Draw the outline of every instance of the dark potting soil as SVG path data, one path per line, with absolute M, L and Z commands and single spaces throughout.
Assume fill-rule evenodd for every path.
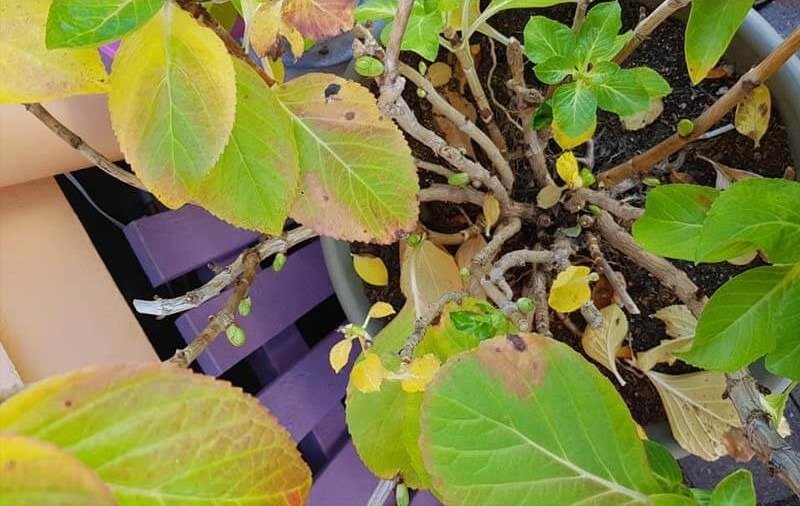
M 634 156 L 673 134 L 679 119 L 697 117 L 736 82 L 736 76 L 708 79 L 695 86 L 691 85 L 683 58 L 683 24 L 676 20 L 668 20 L 624 63 L 626 67 L 647 66 L 656 70 L 671 84 L 674 91 L 664 99 L 664 111 L 655 122 L 638 131 L 626 131 L 614 115 L 600 111 L 595 138 L 595 172 L 605 170 Z M 769 128 L 759 147 L 755 149 L 752 141 L 733 130 L 705 141 L 694 142 L 683 150 L 685 157 L 672 156 L 671 165 L 657 173 L 662 182 L 691 182 L 707 185 L 714 185 L 715 171 L 698 156 L 704 156 L 732 167 L 750 171 L 769 177 L 780 177 L 791 162 L 786 131 L 774 113 Z M 645 270 L 634 265 L 609 247 L 603 247 L 604 254 L 613 267 L 624 275 L 629 292 L 641 310 L 641 315 L 628 315 L 632 347 L 636 352 L 650 349 L 667 337 L 663 323 L 650 316 L 660 309 L 681 302 Z M 643 425 L 665 420 L 666 416 L 655 387 L 641 374 L 620 363 L 619 371 L 628 384 L 622 388 L 605 368 L 597 366 L 617 387 L 638 423 Z M 365 286 L 369 301 L 388 301 L 398 310 L 405 301 L 399 289 L 399 254 L 397 246 L 384 247 L 364 244 L 352 244 L 353 252 L 380 255 L 389 270 L 390 278 L 388 287 Z M 430 229 L 442 232 L 458 231 L 469 225 L 467 218 L 474 220 L 481 212 L 476 206 L 439 203 L 422 203 L 419 218 Z M 504 83 L 510 78 L 502 45 L 496 44 L 496 65 L 493 61 L 490 43 L 485 37 L 477 36 L 475 42 L 480 44 L 480 52 L 476 60 L 479 75 L 484 82 L 489 81 L 498 102 L 505 105 L 511 103 Z M 509 145 L 512 166 L 516 175 L 514 199 L 534 203 L 537 189 L 532 188 L 527 164 L 521 156 L 521 135 L 500 110 L 495 109 L 495 118 Z M 492 19 L 492 25 L 505 34 L 522 40 L 523 27 L 531 15 L 544 15 L 570 25 L 575 6 L 563 5 L 547 9 L 507 11 Z M 757 264 L 757 260 L 746 266 L 735 266 L 727 263 L 694 265 L 687 262 L 675 262 L 709 296 L 732 277 Z M 528 226 L 506 245 L 505 251 L 542 244 L 546 247 L 557 228 L 574 226 L 576 217 L 557 206 L 548 211 L 553 224 L 545 230 Z M 425 126 L 434 129 L 430 105 L 416 94 L 413 86 L 407 86 L 404 96 Z M 579 340 L 552 314 L 551 327 L 555 337 L 583 353 Z M 634 3 L 623 3 L 623 25 L 626 30 L 635 27 L 644 8 Z M 647 188 L 641 184 L 621 197 L 628 203 L 642 207 Z M 527 272 L 521 268 L 508 272 L 509 283 L 518 291 L 527 284 Z M 437 161 L 430 150 L 413 139 L 408 139 L 416 158 Z M 658 365 L 655 370 L 671 373 L 686 373 L 695 369 L 679 361 L 672 366 Z M 439 176 L 420 171 L 420 183 L 423 188 L 434 182 L 446 182 Z M 561 150 L 552 141 L 546 150 L 551 163 Z M 577 255 L 573 262 L 591 265 L 590 257 Z M 416 67 L 420 61 L 404 53 L 405 62 Z M 580 329 L 585 325 L 578 313 L 570 315 Z M 526 65 L 528 83 L 536 82 L 530 65 Z M 718 126 L 732 123 L 731 113 Z M 446 62 L 449 55 L 441 50 L 439 57 Z M 486 158 L 479 160 L 490 166 Z

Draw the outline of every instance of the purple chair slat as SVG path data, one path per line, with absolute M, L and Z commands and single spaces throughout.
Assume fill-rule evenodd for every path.
M 309 348 L 296 326 L 291 325 L 262 345 L 245 358 L 258 379 L 260 385 L 266 385 L 290 369 L 292 365 L 308 352 Z
M 441 504 L 435 496 L 426 490 L 421 490 L 415 494 L 411 502 L 411 506 L 441 506 Z
M 326 460 L 332 458 L 340 444 L 347 435 L 345 421 L 345 412 L 343 404 L 339 403 L 315 426 L 312 432 L 321 450 L 325 454 Z
M 378 482 L 378 478 L 365 468 L 355 451 L 352 442 L 348 442 L 317 478 L 313 485 L 307 506 L 350 506 L 366 504 L 371 494 Z
M 337 375 L 331 368 L 329 362 L 329 351 L 335 343 L 342 339 L 341 334 L 334 331 L 328 335 L 286 373 L 274 381 L 259 393 L 258 398 L 285 427 L 296 441 L 301 441 L 341 400 L 344 396 L 350 368 L 350 364 Z
M 235 253 L 258 239 L 257 233 L 236 228 L 218 219 L 206 211 L 196 206 L 187 205 L 179 209 L 161 213 L 136 220 L 126 226 L 124 232 L 134 252 L 153 286 L 158 286 L 218 259 Z
M 279 273 L 269 268 L 260 272 L 251 286 L 252 312 L 246 317 L 239 318 L 237 322 L 245 331 L 247 340 L 244 346 L 237 348 L 230 345 L 226 339 L 218 339 L 197 359 L 206 374 L 217 376 L 221 374 L 271 339 L 332 294 L 333 290 L 323 263 L 321 245 L 316 241 L 290 254 L 285 266 Z M 224 292 L 199 307 L 186 312 L 176 320 L 176 324 L 184 339 L 189 342 L 206 326 L 209 316 L 216 313 L 224 306 L 228 293 Z

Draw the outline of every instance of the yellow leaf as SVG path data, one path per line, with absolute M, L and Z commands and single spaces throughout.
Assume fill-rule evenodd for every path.
M 339 373 L 349 360 L 350 353 L 352 348 L 352 339 L 346 338 L 334 344 L 329 353 L 329 361 L 332 368 L 336 373 Z
M 559 130 L 555 123 L 552 124 L 552 132 L 555 140 L 562 149 L 572 149 L 584 143 L 588 140 L 591 139 L 594 134 L 596 127 L 596 120 L 589 129 L 588 129 L 582 134 L 576 137 L 571 137 Z
M 401 386 L 404 391 L 409 392 L 420 392 L 425 390 L 425 388 L 439 369 L 441 365 L 439 359 L 434 355 L 429 353 L 419 358 L 412 360 L 407 369 L 407 374 L 401 381 Z
M 663 308 L 656 312 L 653 316 L 663 322 L 666 327 L 666 333 L 671 337 L 675 339 L 688 338 L 694 337 L 697 324 L 697 320 L 686 305 L 671 305 Z
M 2 48 L 0 52 L 0 103 L 20 103 L 49 101 L 73 95 L 104 93 L 107 89 L 107 74 L 96 48 L 77 48 L 48 50 L 45 45 L 46 24 L 51 0 L 3 0 L 0 4 L 0 32 L 2 36 Z
M 282 14 L 285 21 L 297 29 L 301 36 L 319 41 L 350 30 L 354 25 L 353 12 L 356 3 L 351 0 L 283 0 Z
M 395 314 L 396 312 L 393 307 L 389 303 L 380 301 L 372 305 L 369 311 L 368 316 L 371 318 L 381 318 Z
M 274 79 L 277 83 L 281 84 L 285 82 L 285 67 L 282 59 L 275 59 L 267 58 L 264 60 L 265 64 L 265 70 L 267 74 Z
M 400 283 L 402 292 L 412 303 L 417 316 L 424 315 L 442 295 L 448 292 L 463 290 L 463 280 L 460 275 L 459 268 L 452 255 L 436 246 L 432 241 L 424 240 L 418 246 L 401 248 L 401 255 L 402 261 Z
M 738 132 L 751 138 L 754 142 L 756 147 L 759 147 L 761 139 L 766 132 L 768 128 L 771 111 L 771 98 L 769 90 L 766 86 L 762 84 L 748 93 L 737 106 L 736 110 L 734 123 Z
M 549 209 L 559 202 L 562 194 L 567 187 L 561 187 L 554 184 L 549 184 L 541 189 L 537 195 L 537 206 L 543 209 Z
M 370 284 L 376 286 L 386 286 L 388 283 L 388 272 L 386 267 L 381 259 L 376 257 L 363 255 L 352 255 L 353 259 L 353 265 L 356 272 L 361 279 Z
M 589 280 L 590 268 L 583 266 L 569 266 L 568 268 L 559 273 L 551 288 L 548 300 L 549 306 L 559 312 L 564 313 L 568 313 L 578 309 L 591 298 L 591 291 L 589 285 Z
M 556 164 L 557 171 L 562 180 L 566 182 L 569 188 L 574 190 L 583 186 L 582 178 L 580 176 L 578 163 L 572 151 L 564 151 L 558 158 Z
M 237 95 L 234 68 L 225 46 L 213 31 L 202 26 L 185 11 L 170 2 L 146 24 L 124 39 L 114 61 L 109 94 L 109 108 L 113 127 L 126 158 L 145 185 L 170 207 L 178 207 L 194 197 L 194 192 L 216 164 L 229 140 L 234 121 Z
M 603 318 L 602 326 L 596 328 L 588 325 L 582 337 L 582 346 L 587 355 L 611 371 L 623 387 L 626 383 L 619 373 L 616 366 L 616 355 L 628 333 L 628 322 L 626 316 L 617 304 L 612 304 L 600 310 Z
M 368 351 L 364 353 L 364 359 L 355 364 L 351 373 L 351 384 L 358 390 L 366 393 L 379 391 L 383 380 L 386 376 L 387 372 L 377 354 Z
M 486 194 L 483 203 L 483 213 L 486 220 L 486 226 L 487 234 L 497 222 L 500 216 L 500 205 L 498 200 L 491 194 Z
M 665 363 L 672 365 L 677 359 L 675 353 L 686 351 L 692 347 L 693 337 L 679 337 L 681 338 L 668 339 L 662 340 L 658 346 L 636 354 L 636 365 L 641 371 L 646 372 L 651 370 L 657 363 Z
M 279 37 L 284 37 L 289 43 L 293 55 L 298 58 L 303 54 L 304 48 L 303 36 L 294 26 L 286 22 L 283 16 L 283 0 L 269 0 L 261 3 L 252 18 L 248 30 L 251 45 L 256 53 L 261 56 L 268 56 L 276 58 L 280 55 L 280 46 Z

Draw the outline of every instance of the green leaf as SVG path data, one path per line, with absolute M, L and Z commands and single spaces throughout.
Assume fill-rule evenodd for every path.
M 596 116 L 597 100 L 595 96 L 587 86 L 580 82 L 574 82 L 558 87 L 550 101 L 553 112 L 553 122 L 559 130 L 569 137 L 580 137 L 595 126 L 596 122 Z
M 622 26 L 621 17 L 621 9 L 618 2 L 614 1 L 597 4 L 587 12 L 586 17 L 577 34 L 577 59 L 583 65 L 611 60 L 625 43 L 624 39 L 616 39 Z
M 795 265 L 758 267 L 744 272 L 726 283 L 712 296 L 699 319 L 693 347 L 686 352 L 677 354 L 682 360 L 707 369 L 725 371 L 732 371 L 748 365 L 766 353 L 766 366 L 772 372 L 796 380 L 800 379 L 800 340 L 796 331 L 800 323 L 800 263 Z
M 535 63 L 542 63 L 551 57 L 558 56 L 569 59 L 573 59 L 576 46 L 576 39 L 571 29 L 563 24 L 542 16 L 532 16 L 525 27 L 523 35 L 525 52 L 529 59 Z
M 357 6 L 354 12 L 355 21 L 362 24 L 368 21 L 389 21 L 393 19 L 397 10 L 397 0 L 369 0 Z
M 123 152 L 144 184 L 168 206 L 177 207 L 190 200 L 193 192 L 216 164 L 228 141 L 233 125 L 236 106 L 236 87 L 233 65 L 223 43 L 212 30 L 200 26 L 187 12 L 168 2 L 162 11 L 141 28 L 124 40 L 114 61 L 109 98 L 109 107 L 112 123 Z
M 787 386 L 782 392 L 764 395 L 762 401 L 764 409 L 769 415 L 774 427 L 778 428 L 784 419 L 784 413 L 786 404 L 791 394 L 800 382 L 794 381 Z
M 530 127 L 537 131 L 550 125 L 553 119 L 553 112 L 549 101 L 545 101 L 537 107 L 531 121 Z
M 432 61 L 437 58 L 439 47 L 439 34 L 442 28 L 443 19 L 441 12 L 437 11 L 426 13 L 421 4 L 416 3 L 409 20 L 407 28 L 402 40 L 401 49 L 415 52 L 427 60 Z M 394 24 L 390 21 L 381 32 L 381 41 L 386 44 Z M 394 18 L 394 10 L 391 17 Z
M 98 51 L 92 48 L 48 50 L 45 45 L 45 28 L 50 2 L 46 0 L 3 0 L 0 4 L 0 28 L 3 44 L 0 60 L 0 73 L 4 77 L 0 81 L 0 103 L 25 103 L 50 101 L 73 95 L 103 93 L 107 91 L 107 75 Z
M 556 84 L 560 82 L 569 75 L 574 74 L 576 71 L 574 63 L 570 59 L 563 56 L 556 55 L 548 58 L 534 67 L 534 71 L 537 78 L 541 81 L 547 84 Z
M 99 1 L 71 0 L 53 0 L 51 5 L 47 22 L 46 43 L 48 48 L 76 47 L 89 45 L 93 46 L 116 40 L 136 29 L 148 21 L 164 4 L 164 0 L 107 0 Z
M 710 500 L 710 506 L 756 506 L 756 494 L 751 473 L 745 469 L 739 469 L 719 482 L 712 492 Z
M 647 194 L 644 215 L 633 224 L 632 231 L 635 240 L 648 251 L 666 257 L 687 260 L 695 260 L 698 243 L 707 214 L 714 201 L 720 195 L 719 191 L 709 187 L 685 184 L 669 184 L 650 189 Z
M 771 263 L 800 263 L 800 183 L 781 179 L 754 178 L 737 182 L 723 192 L 711 207 L 698 242 L 697 261 L 713 262 L 731 259 L 756 249 L 763 250 Z
M 418 207 L 416 196 L 418 184 L 414 162 L 404 137 L 394 123 L 380 114 L 374 96 L 363 86 L 334 75 L 313 73 L 292 80 L 276 89 L 278 100 L 291 118 L 299 156 L 301 179 L 301 191 L 293 206 L 291 216 L 320 233 L 344 240 L 387 243 L 394 242 L 399 232 L 412 230 L 416 226 Z
M 630 70 L 635 74 L 638 81 L 645 89 L 651 99 L 663 97 L 671 93 L 672 90 L 669 84 L 659 73 L 652 69 L 647 67 L 636 67 Z
M 197 202 L 217 216 L 239 227 L 279 236 L 282 230 L 292 203 L 298 192 L 299 175 L 298 166 L 298 156 L 295 145 L 291 119 L 278 102 L 274 91 L 267 87 L 255 71 L 244 62 L 234 60 L 237 85 L 236 117 L 230 139 L 219 161 L 193 194 Z
M 630 69 L 620 69 L 616 64 L 609 62 L 604 62 L 595 67 L 598 73 L 598 78 L 594 81 L 591 89 L 596 96 L 599 107 L 607 111 L 612 112 L 620 116 L 629 116 L 647 110 L 650 105 L 650 98 L 646 88 L 640 83 L 637 73 Z
M 657 478 L 667 490 L 680 491 L 684 490 L 683 481 L 683 474 L 678 462 L 665 447 L 655 442 L 648 440 L 643 440 L 644 445 L 649 463 Z
M 691 11 L 686 28 L 685 39 L 685 57 L 691 80 L 695 85 L 703 80 L 709 72 L 716 64 L 727 48 L 737 30 L 742 23 L 753 4 L 753 0 L 694 0 L 691 7 Z
M 470 505 L 495 504 L 647 504 L 649 495 L 667 491 L 656 479 L 627 408 L 612 384 L 581 356 L 564 344 L 535 334 L 507 337 L 499 337 L 484 341 L 477 349 L 460 355 L 446 364 L 429 385 L 424 397 L 421 419 L 423 457 L 443 503 Z
M 564 3 L 572 3 L 577 0 L 492 0 L 485 10 L 494 13 L 509 9 L 541 8 Z
M 56 446 L 43 441 L 10 434 L 0 434 L 0 503 L 5 505 L 70 506 L 111 506 L 116 504 L 109 490 L 94 472 L 73 456 L 61 450 Z
M 268 501 L 297 504 L 304 502 L 310 487 L 311 475 L 289 435 L 256 399 L 224 382 L 177 367 L 155 363 L 96 367 L 49 378 L 32 386 L 0 405 L 0 430 L 48 441 L 76 457 L 95 472 L 121 504 L 176 506 L 214 502 L 236 505 Z

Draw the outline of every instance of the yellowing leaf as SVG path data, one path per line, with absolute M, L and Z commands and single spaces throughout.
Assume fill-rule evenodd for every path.
M 576 136 L 571 136 L 561 131 L 555 123 L 552 124 L 552 132 L 555 140 L 562 149 L 572 149 L 584 143 L 588 140 L 591 139 L 594 134 L 596 127 L 596 119 L 590 128 L 580 135 Z
M 471 263 L 474 256 L 488 244 L 481 234 L 476 234 L 469 238 L 462 243 L 457 250 L 455 256 L 456 263 L 459 268 L 470 268 Z
M 188 201 L 199 184 L 215 165 L 229 140 L 234 121 L 236 106 L 236 87 L 233 65 L 223 43 L 213 31 L 200 25 L 186 12 L 170 2 L 146 24 L 124 40 L 114 61 L 109 96 L 109 107 L 112 123 L 123 152 L 140 179 L 168 206 L 177 207 Z
M 737 106 L 735 114 L 734 124 L 738 132 L 751 138 L 754 142 L 756 147 L 759 147 L 761 139 L 768 129 L 771 111 L 771 98 L 769 90 L 766 85 L 762 84 L 748 93 Z
M 568 187 L 573 190 L 582 187 L 583 183 L 579 171 L 578 163 L 572 151 L 564 151 L 558 158 L 556 164 L 557 171 L 561 179 L 566 182 Z
M 567 186 L 563 187 L 553 184 L 549 184 L 541 189 L 537 195 L 537 206 L 543 209 L 548 209 L 552 207 L 560 201 L 561 196 L 566 189 Z
M 626 383 L 619 373 L 616 366 L 616 355 L 628 333 L 628 322 L 626 316 L 618 305 L 612 304 L 600 310 L 603 320 L 602 325 L 598 327 L 587 326 L 582 338 L 582 346 L 587 355 L 610 370 L 623 387 Z
M 339 373 L 349 360 L 351 349 L 352 351 L 352 339 L 346 338 L 334 344 L 329 353 L 329 362 L 333 370 L 337 373 Z
M 671 337 L 675 339 L 688 338 L 694 337 L 697 324 L 697 320 L 685 305 L 672 305 L 659 310 L 653 316 L 663 322 L 666 327 L 666 333 Z
M 388 272 L 386 267 L 381 258 L 363 255 L 352 255 L 354 268 L 359 277 L 366 282 L 372 285 L 379 286 L 386 286 L 388 283 Z
M 379 391 L 384 378 L 386 377 L 387 372 L 383 365 L 379 356 L 371 351 L 365 351 L 363 359 L 355 364 L 351 373 L 350 382 L 357 390 L 366 393 Z
M 439 360 L 434 354 L 428 353 L 421 357 L 413 360 L 408 364 L 407 375 L 401 381 L 401 386 L 404 391 L 409 392 L 420 392 L 425 390 L 425 388 L 439 369 L 441 364 Z
M 693 337 L 684 337 L 680 338 L 662 340 L 658 346 L 636 354 L 636 365 L 641 371 L 646 372 L 651 370 L 657 363 L 665 363 L 672 365 L 677 359 L 675 353 L 686 351 L 691 348 Z
M 407 247 L 404 252 L 400 278 L 401 290 L 412 303 L 417 317 L 427 314 L 428 310 L 443 294 L 453 291 L 459 291 L 463 289 L 463 281 L 460 275 L 459 269 L 452 256 L 438 247 L 431 241 L 426 240 L 415 247 Z
M 102 93 L 107 90 L 107 75 L 96 48 L 67 49 L 48 50 L 45 45 L 46 24 L 51 0 L 3 0 L 0 4 L 0 30 L 3 42 L 0 52 L 0 103 L 19 103 L 47 101 L 74 95 Z
M 369 311 L 368 316 L 371 318 L 383 318 L 395 314 L 395 309 L 389 303 L 380 301 L 372 305 Z
M 65 506 L 109 506 L 117 504 L 106 486 L 93 471 L 78 459 L 54 445 L 40 440 L 9 434 L 0 434 L 0 503 L 8 505 Z
M 739 418 L 731 401 L 725 396 L 726 384 L 724 374 L 705 371 L 681 375 L 670 375 L 649 371 L 645 373 L 653 383 L 664 405 L 673 435 L 680 446 L 689 452 L 711 462 L 728 453 L 724 442 L 726 432 L 741 426 Z
M 733 265 L 741 266 L 746 265 L 753 261 L 758 255 L 758 250 L 752 250 L 754 251 L 743 253 L 742 255 L 732 258 L 728 259 L 727 262 Z
M 647 110 L 628 116 L 620 117 L 620 120 L 623 126 L 626 130 L 633 131 L 639 130 L 650 124 L 660 116 L 664 109 L 662 97 L 651 98 L 650 106 Z
M 487 193 L 484 198 L 483 205 L 483 214 L 486 220 L 486 227 L 487 233 L 492 229 L 499 219 L 501 211 L 499 201 L 492 195 Z
M 548 303 L 550 307 L 561 313 L 568 313 L 578 309 L 591 298 L 591 291 L 589 285 L 589 280 L 590 268 L 583 266 L 570 266 L 558 274 L 556 279 L 553 283 L 549 294 Z
M 285 37 L 289 44 L 293 55 L 298 59 L 303 53 L 305 44 L 301 33 L 292 25 L 286 22 L 283 16 L 283 8 L 284 0 L 268 0 L 261 3 L 253 15 L 248 28 L 248 32 L 253 49 L 258 55 L 276 58 L 280 56 L 280 37 Z
M 354 25 L 353 10 L 356 3 L 351 0 L 283 0 L 282 15 L 286 22 L 296 28 L 303 37 L 319 41 L 350 30 Z

